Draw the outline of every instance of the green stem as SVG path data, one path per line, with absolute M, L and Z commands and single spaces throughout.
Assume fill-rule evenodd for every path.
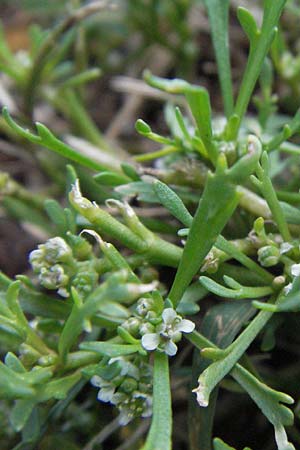
M 245 254 L 235 245 L 231 242 L 226 240 L 225 238 L 220 235 L 217 240 L 216 245 L 217 247 L 238 261 L 246 267 L 251 271 L 255 272 L 260 278 L 268 283 L 272 283 L 273 277 L 269 272 L 260 266 L 254 261 Z
M 267 202 L 272 213 L 272 216 L 277 224 L 279 230 L 282 236 L 285 241 L 291 241 L 291 235 L 285 218 L 281 207 L 276 195 L 273 185 L 269 176 L 268 175 L 268 170 L 267 166 L 268 162 L 266 153 L 264 153 L 262 161 L 263 167 L 258 164 L 257 170 L 257 174 L 259 179 L 258 186 L 262 192 Z
M 181 149 L 173 146 L 169 146 L 165 147 L 160 150 L 153 152 L 136 156 L 134 157 L 135 161 L 142 162 L 149 161 L 166 156 L 173 153 L 181 151 Z

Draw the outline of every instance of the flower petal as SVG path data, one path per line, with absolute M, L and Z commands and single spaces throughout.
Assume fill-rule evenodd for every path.
M 170 308 L 165 308 L 162 313 L 162 317 L 163 321 L 167 324 L 172 324 L 175 319 L 176 319 L 177 315 L 176 311 L 174 309 Z
M 178 331 L 186 333 L 190 333 L 191 332 L 195 329 L 195 325 L 192 321 L 185 319 L 184 319 L 174 326 L 174 331 Z
M 292 276 L 296 276 L 295 277 L 300 275 L 300 264 L 293 264 L 291 267 L 291 272 Z
M 106 384 L 105 380 L 99 376 L 98 375 L 94 375 L 91 379 L 90 381 L 92 385 L 96 387 L 100 387 L 100 388 L 104 385 L 102 384 Z
M 158 334 L 154 333 L 148 333 L 150 334 L 145 334 L 142 338 L 141 343 L 144 348 L 149 351 L 154 350 L 158 347 L 160 339 Z
M 107 387 L 100 389 L 97 396 L 98 400 L 105 402 L 109 402 L 111 401 L 114 394 L 115 388 L 114 386 L 109 386 L 111 387 Z
M 170 356 L 174 356 L 177 352 L 177 347 L 175 343 L 172 341 L 170 340 L 165 344 L 164 349 L 165 353 Z

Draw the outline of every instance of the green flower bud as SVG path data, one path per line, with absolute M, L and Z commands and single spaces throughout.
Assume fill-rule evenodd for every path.
M 132 335 L 134 336 L 138 336 L 141 324 L 141 320 L 139 318 L 133 317 L 131 317 L 123 323 L 122 326 L 124 328 Z
M 92 255 L 92 247 L 90 243 L 85 239 L 83 237 L 74 235 L 70 233 L 66 233 L 68 234 L 68 240 L 73 251 L 74 256 L 76 260 L 83 261 L 89 259 Z
M 73 257 L 71 248 L 68 245 L 63 239 L 59 237 L 55 237 L 50 239 L 43 244 L 39 245 L 37 250 L 32 251 L 29 256 L 29 260 L 35 272 L 40 272 L 42 268 L 49 268 L 54 265 L 58 263 L 73 263 Z
M 152 324 L 148 323 L 144 323 L 140 326 L 140 330 L 139 330 L 141 335 L 147 334 L 149 333 L 153 333 L 155 330 L 155 328 Z
M 267 245 L 265 246 L 260 248 L 257 253 L 258 255 L 258 259 L 261 265 L 265 267 L 270 267 L 275 265 L 279 262 L 280 256 L 280 250 L 276 247 L 272 245 Z
M 55 265 L 49 268 L 44 267 L 40 270 L 39 279 L 41 284 L 47 289 L 53 290 L 58 289 L 65 286 L 69 283 L 69 279 L 68 275 L 65 274 L 64 269 L 61 265 L 57 264 L 55 264 Z
M 149 311 L 153 309 L 155 303 L 153 298 L 151 297 L 149 298 L 140 298 L 137 304 L 136 310 L 137 314 L 143 317 L 145 317 Z
M 136 380 L 132 378 L 126 378 L 121 385 L 120 388 L 122 391 L 129 394 L 136 390 L 138 386 L 138 384 Z

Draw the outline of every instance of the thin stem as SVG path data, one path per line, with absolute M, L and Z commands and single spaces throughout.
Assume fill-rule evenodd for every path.
M 160 158 L 176 152 L 182 151 L 181 149 L 173 146 L 167 146 L 165 147 L 164 147 L 160 150 L 153 152 L 136 156 L 134 158 L 136 161 L 141 162 L 150 161 L 154 159 Z
M 273 277 L 268 271 L 264 269 L 260 266 L 254 261 L 243 253 L 232 243 L 220 235 L 217 240 L 216 245 L 219 249 L 223 251 L 238 261 L 250 270 L 256 273 L 260 278 L 268 283 L 272 283 Z
M 262 162 L 263 166 L 258 165 L 257 170 L 257 174 L 259 179 L 258 186 L 262 192 L 270 208 L 273 217 L 284 240 L 289 242 L 291 239 L 291 235 L 285 218 L 282 209 L 278 200 L 272 183 L 268 175 L 268 170 L 267 166 L 268 162 L 266 153 L 264 153 Z
M 111 435 L 120 428 L 119 417 L 120 416 L 118 416 L 106 426 L 90 440 L 87 444 L 83 449 L 84 450 L 93 450 L 96 445 L 100 445 L 101 444 Z

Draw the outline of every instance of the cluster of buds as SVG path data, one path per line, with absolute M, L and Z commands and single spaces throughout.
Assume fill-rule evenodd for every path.
M 174 356 L 177 352 L 177 347 L 176 343 L 180 341 L 182 337 L 182 333 L 189 333 L 194 330 L 195 325 L 192 321 L 184 319 L 171 307 L 164 308 L 162 300 L 156 292 L 154 296 L 140 299 L 137 303 L 135 316 L 130 318 L 121 325 L 136 338 L 141 338 L 141 344 L 145 350 L 150 351 L 158 349 L 165 352 L 168 356 Z
M 37 249 L 31 252 L 29 256 L 29 260 L 34 272 L 38 274 L 41 285 L 50 290 L 57 290 L 60 295 L 64 297 L 68 297 L 68 292 L 66 288 L 68 285 L 70 280 L 70 276 L 74 271 L 74 267 L 75 263 L 71 249 L 64 239 L 59 237 L 55 237 L 50 239 L 43 244 L 40 244 Z
M 100 389 L 97 397 L 100 401 L 109 402 L 117 407 L 120 411 L 119 422 L 122 425 L 126 425 L 132 420 L 137 417 L 149 417 L 152 413 L 152 373 L 151 366 L 145 362 L 138 356 L 132 361 L 124 357 L 111 358 L 104 369 L 98 368 L 99 374 L 94 375 L 91 379 L 91 384 Z
M 81 237 L 70 235 L 71 247 L 62 237 L 55 237 L 50 239 L 43 244 L 40 244 L 37 249 L 32 251 L 29 256 L 29 261 L 33 270 L 38 276 L 40 284 L 47 289 L 52 290 L 57 290 L 58 294 L 64 297 L 68 297 L 70 285 L 74 286 L 80 294 L 85 296 L 90 293 L 92 288 L 96 285 L 98 278 L 96 271 L 93 268 L 89 244 Z M 85 258 L 89 259 L 82 261 Z

